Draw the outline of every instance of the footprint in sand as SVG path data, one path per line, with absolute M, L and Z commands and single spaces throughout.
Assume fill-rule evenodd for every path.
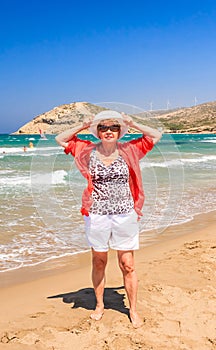
M 190 243 L 185 243 L 184 246 L 186 249 L 192 249 L 201 248 L 201 242 L 199 239 L 198 241 L 188 242 Z

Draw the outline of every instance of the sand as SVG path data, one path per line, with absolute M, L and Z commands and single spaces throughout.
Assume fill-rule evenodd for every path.
M 110 252 L 107 273 L 107 287 L 105 293 L 105 312 L 103 318 L 98 322 L 90 319 L 89 315 L 94 307 L 95 301 L 91 281 L 91 261 L 89 252 L 58 264 L 54 262 L 32 269 L 25 269 L 7 274 L 1 274 L 0 303 L 0 349 L 33 350 L 80 350 L 84 349 L 93 350 L 136 350 L 211 350 L 216 349 L 216 234 L 215 212 L 196 216 L 194 220 L 189 223 L 168 228 L 154 245 L 143 248 L 136 253 L 136 265 L 139 281 L 138 304 L 138 310 L 143 320 L 143 326 L 137 330 L 133 328 L 128 317 L 128 303 L 114 252 Z

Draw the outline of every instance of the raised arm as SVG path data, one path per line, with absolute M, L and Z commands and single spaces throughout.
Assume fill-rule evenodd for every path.
M 134 122 L 132 118 L 129 116 L 123 113 L 122 114 L 124 121 L 124 123 L 130 127 L 131 127 L 139 131 L 145 135 L 151 137 L 153 141 L 154 145 L 155 144 L 159 141 L 162 136 L 162 134 L 159 130 Z
M 93 118 L 93 116 L 87 117 L 85 117 L 82 124 L 75 126 L 75 127 L 65 131 L 56 136 L 55 139 L 58 144 L 63 147 L 67 147 L 68 145 L 68 143 L 73 137 L 75 135 L 81 131 L 89 128 L 92 122 Z

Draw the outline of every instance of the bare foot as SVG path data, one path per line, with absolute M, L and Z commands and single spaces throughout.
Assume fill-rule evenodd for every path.
M 96 307 L 95 311 L 90 315 L 90 318 L 96 321 L 98 321 L 102 319 L 104 312 L 104 308 L 102 308 Z
M 132 324 L 134 328 L 141 328 L 139 327 L 143 326 L 143 322 L 139 316 L 137 312 L 134 312 L 130 311 L 130 319 Z

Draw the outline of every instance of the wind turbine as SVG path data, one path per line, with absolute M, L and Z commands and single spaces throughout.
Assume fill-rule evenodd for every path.
M 153 109 L 153 102 L 151 100 L 150 105 L 150 111 L 154 110 Z
M 169 109 L 171 105 L 169 99 L 167 101 L 167 105 L 166 109 L 168 110 Z
M 198 101 L 195 95 L 194 102 L 195 107 L 196 106 Z

